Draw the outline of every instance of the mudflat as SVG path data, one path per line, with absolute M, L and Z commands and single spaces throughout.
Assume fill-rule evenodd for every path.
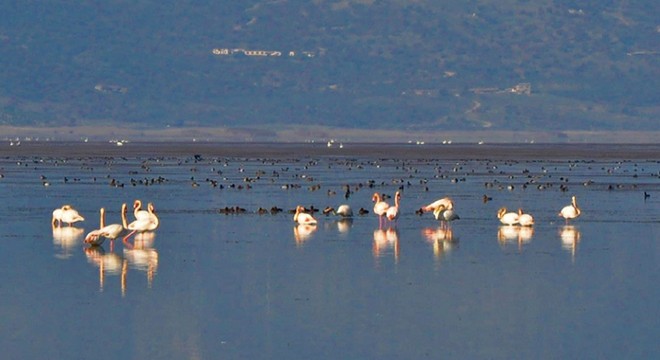
M 223 142 L 128 142 L 119 147 L 116 143 L 102 142 L 23 142 L 20 146 L 0 145 L 0 156 L 97 157 L 125 157 L 194 156 L 262 158 L 297 158 L 327 156 L 336 157 L 421 159 L 482 159 L 505 160 L 561 159 L 570 160 L 599 159 L 619 159 L 626 160 L 643 159 L 660 161 L 660 144 L 475 144 L 435 144 L 347 143 L 340 147 L 337 143 L 329 147 L 325 144 L 317 143 L 257 143 L 243 142 L 239 143 Z

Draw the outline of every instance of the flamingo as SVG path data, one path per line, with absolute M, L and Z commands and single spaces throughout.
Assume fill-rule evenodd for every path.
M 101 207 L 100 210 L 100 225 L 99 229 L 94 230 L 87 234 L 84 241 L 92 245 L 101 245 L 106 238 L 111 240 L 115 240 L 121 234 L 125 227 L 121 224 L 113 224 L 105 225 L 105 208 Z M 126 205 L 127 204 L 122 204 L 122 213 Z
M 572 196 L 572 199 L 571 204 L 564 207 L 562 209 L 558 215 L 564 218 L 566 222 L 566 226 L 568 224 L 569 219 L 574 219 L 581 215 L 581 210 L 578 206 L 576 200 L 576 196 Z
M 336 210 L 332 207 L 328 206 L 322 211 L 324 215 L 328 216 L 331 212 L 334 215 L 339 216 L 343 218 L 349 218 L 353 217 L 353 213 L 352 209 L 349 205 L 345 204 L 341 204 Z
M 433 211 L 434 217 L 442 222 L 443 228 L 447 229 L 451 221 L 460 219 L 457 213 L 452 209 L 447 209 L 444 205 L 440 205 L 435 209 Z
M 303 212 L 305 207 L 298 205 L 296 208 L 295 214 L 294 215 L 293 220 L 299 224 L 306 225 L 313 225 L 317 224 L 317 220 L 311 215 Z
M 399 215 L 399 206 L 401 195 L 399 191 L 397 191 L 394 198 L 395 204 L 394 206 L 390 206 L 387 210 L 386 212 L 386 216 L 389 221 L 395 221 L 398 219 Z
M 443 206 L 448 210 L 453 209 L 453 201 L 452 199 L 448 197 L 444 197 L 434 202 L 422 207 L 420 210 L 422 212 L 431 212 L 438 208 L 438 207 Z
M 504 206 L 498 210 L 497 216 L 502 224 L 509 225 L 514 225 L 518 224 L 519 220 L 519 216 L 517 213 L 513 212 L 508 212 L 507 214 L 507 210 Z
M 390 207 L 388 203 L 384 201 L 382 201 L 379 193 L 374 193 L 372 200 L 375 204 L 373 210 L 375 214 L 379 217 L 379 227 L 383 226 L 382 225 L 382 221 L 383 217 L 386 213 L 388 208 Z
M 134 215 L 136 219 L 150 218 L 151 216 L 148 210 L 146 210 L 142 209 L 142 204 L 141 200 L 135 200 L 133 206 L 134 211 Z
M 70 205 L 63 205 L 63 206 L 52 211 L 52 219 L 51 223 L 53 228 L 62 226 L 61 225 L 62 213 L 64 208 L 66 207 L 70 208 Z
M 84 221 L 84 217 L 79 214 L 78 211 L 69 205 L 64 205 L 61 209 L 60 215 L 59 224 L 66 223 L 71 227 L 75 222 Z
M 126 243 L 129 238 L 136 233 L 141 233 L 148 232 L 156 230 L 159 226 L 159 219 L 155 213 L 154 207 L 152 203 L 148 203 L 148 209 L 149 217 L 139 218 L 127 225 L 126 212 L 127 214 L 127 207 L 122 204 L 122 222 L 125 228 L 132 231 L 124 237 L 123 240 Z
M 343 204 L 339 206 L 335 212 L 335 214 L 340 216 L 343 217 L 353 217 L 353 212 L 351 207 L 349 206 L 351 205 Z
M 518 221 L 521 226 L 533 226 L 534 224 L 534 220 L 531 214 L 523 213 L 523 211 L 520 207 L 518 210 Z

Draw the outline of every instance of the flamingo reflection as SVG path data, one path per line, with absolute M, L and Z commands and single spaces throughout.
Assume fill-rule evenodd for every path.
M 316 224 L 299 224 L 293 228 L 294 230 L 294 237 L 297 246 L 302 246 L 306 241 L 310 239 L 317 228 Z
M 458 242 L 454 237 L 453 230 L 450 228 L 446 228 L 442 226 L 436 229 L 432 228 L 425 228 L 422 232 L 426 238 L 428 242 L 432 244 L 433 248 L 434 257 L 438 260 L 445 254 L 452 250 L 456 246 Z
M 398 262 L 400 253 L 399 234 L 397 228 L 388 228 L 387 230 L 379 229 L 374 230 L 373 237 L 373 246 L 372 248 L 374 257 L 379 258 L 383 256 L 387 250 L 391 248 L 394 254 L 395 262 Z
M 136 235 L 133 244 L 129 244 L 123 248 L 124 256 L 131 268 L 146 272 L 147 275 L 148 287 L 151 288 L 153 283 L 154 278 L 157 271 L 159 259 L 158 252 L 153 246 L 156 234 L 152 232 L 144 232 Z
M 126 283 L 127 261 L 114 252 L 106 253 L 101 246 L 93 246 L 84 249 L 88 262 L 98 267 L 99 269 L 99 290 L 103 292 L 105 284 L 105 274 L 114 275 L 121 274 L 121 288 L 122 296 L 124 296 L 126 292 Z
M 562 244 L 562 248 L 566 250 L 571 252 L 572 259 L 574 260 L 577 249 L 578 244 L 580 241 L 581 234 L 579 230 L 574 226 L 570 225 L 566 225 L 560 228 L 559 234 L 561 239 Z
M 56 257 L 63 259 L 69 258 L 71 254 L 70 250 L 79 243 L 85 230 L 73 226 L 69 227 L 52 227 L 53 244 L 61 247 L 62 252 L 60 254 L 56 254 Z
M 348 217 L 344 218 L 341 218 L 337 220 L 330 222 L 328 222 L 324 223 L 324 229 L 332 230 L 332 228 L 336 226 L 337 231 L 341 234 L 344 235 L 348 234 L 353 225 L 353 219 Z
M 341 219 L 336 222 L 338 231 L 343 234 L 347 234 L 351 228 L 353 224 L 353 219 L 351 218 L 343 218 L 345 219 Z
M 531 241 L 534 234 L 534 228 L 529 226 L 507 225 L 501 225 L 498 230 L 497 238 L 500 245 L 504 247 L 507 243 L 516 243 L 518 246 L 518 250 L 521 251 L 523 245 L 527 244 Z

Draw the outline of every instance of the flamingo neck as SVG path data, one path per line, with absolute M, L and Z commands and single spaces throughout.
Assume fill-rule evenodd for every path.
M 121 213 L 122 220 L 122 224 L 125 229 L 128 229 L 127 219 L 126 215 L 127 211 L 127 207 L 126 204 L 123 204 L 122 207 L 122 215 Z
M 105 226 L 105 212 L 104 208 L 101 208 L 100 211 L 100 228 L 106 227 Z

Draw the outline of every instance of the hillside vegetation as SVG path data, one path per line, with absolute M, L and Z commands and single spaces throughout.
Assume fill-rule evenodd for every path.
M 3 20 L 0 24 L 0 125 L 40 126 L 112 124 L 149 128 L 202 126 L 268 129 L 283 125 L 373 128 L 407 131 L 470 130 L 578 131 L 593 130 L 657 131 L 660 108 L 660 1 L 475 0 L 409 1 L 346 0 L 218 2 L 202 5 L 196 1 L 109 1 L 3 2 L 0 6 Z M 267 51 L 271 56 L 254 55 L 250 51 Z

